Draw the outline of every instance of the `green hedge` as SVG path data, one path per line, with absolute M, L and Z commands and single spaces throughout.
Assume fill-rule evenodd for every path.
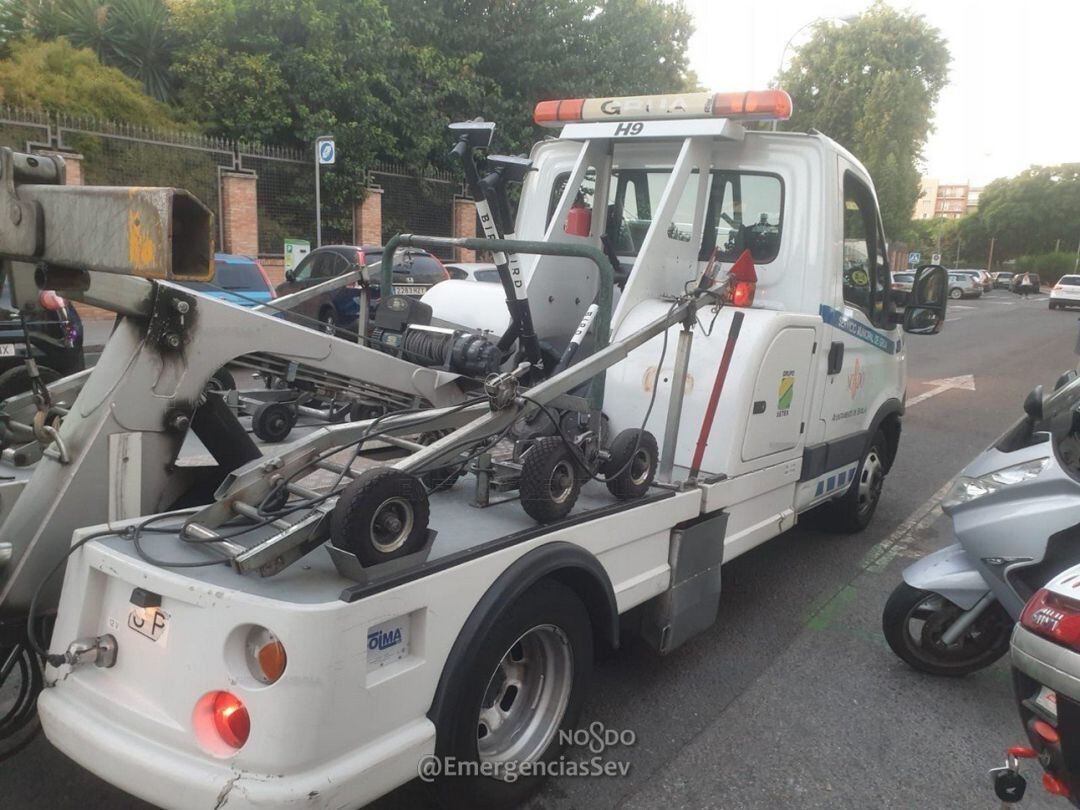
M 1018 272 L 1035 272 L 1045 284 L 1054 284 L 1062 275 L 1074 273 L 1076 254 L 1069 252 L 1050 252 L 1050 253 L 1022 256 L 1017 259 L 1016 268 Z

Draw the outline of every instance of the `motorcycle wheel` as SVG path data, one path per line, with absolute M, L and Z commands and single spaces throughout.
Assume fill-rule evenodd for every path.
M 996 601 L 977 618 L 958 641 L 947 646 L 941 642 L 942 635 L 965 611 L 939 594 L 915 588 L 902 581 L 890 596 L 883 611 L 882 624 L 885 637 L 892 651 L 913 668 L 931 674 L 949 676 L 962 676 L 989 666 L 1008 651 L 1013 621 L 1000 603 Z
M 41 663 L 37 655 L 24 643 L 11 646 L 0 646 L 0 762 L 14 755 L 31 741 L 40 728 L 36 707 L 36 701 L 42 687 L 42 676 Z

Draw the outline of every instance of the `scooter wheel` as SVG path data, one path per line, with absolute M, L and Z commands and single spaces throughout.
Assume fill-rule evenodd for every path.
M 537 438 L 522 456 L 522 467 L 519 491 L 522 506 L 526 513 L 539 523 L 546 524 L 564 518 L 572 509 L 580 493 L 581 483 L 579 479 L 577 462 L 561 436 Z
M 428 538 L 429 505 L 426 489 L 417 477 L 392 468 L 376 467 L 364 471 L 342 492 L 331 514 L 330 527 L 331 542 L 335 547 L 354 554 L 363 566 L 371 566 L 414 553 L 422 549 Z
M 464 467 L 459 463 L 446 465 L 424 471 L 420 477 L 429 492 L 444 491 L 452 488 L 459 478 L 465 474 Z M 451 431 L 432 431 L 420 435 L 418 441 L 424 445 L 430 445 Z
M 658 463 L 658 445 L 656 439 L 650 432 L 637 429 L 628 429 L 620 432 L 612 442 L 608 458 L 603 467 L 608 490 L 618 499 L 625 500 L 640 498 L 646 494 L 654 479 Z
M 296 412 L 287 403 L 273 402 L 260 404 L 254 411 L 252 418 L 252 429 L 256 436 L 266 442 L 277 443 L 285 440 L 296 423 Z
M 947 629 L 964 613 L 963 609 L 938 594 L 913 587 L 902 581 L 890 596 L 883 611 L 882 626 L 886 640 L 895 654 L 915 669 L 931 674 L 949 676 L 962 676 L 989 666 L 1008 651 L 1013 622 L 1000 603 L 996 601 L 981 614 L 955 643 L 946 646 L 941 639 Z

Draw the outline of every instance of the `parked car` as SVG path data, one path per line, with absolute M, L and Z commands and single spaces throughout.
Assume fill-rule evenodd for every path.
M 446 265 L 446 270 L 452 280 L 468 280 L 482 282 L 499 283 L 498 271 L 493 263 L 471 262 L 456 262 Z
M 896 306 L 900 307 L 905 306 L 908 298 L 912 290 L 915 274 L 911 272 L 897 272 L 892 274 L 892 299 Z
M 991 273 L 994 289 L 1010 289 L 1011 282 L 1014 275 L 1013 273 L 1005 271 Z
M 29 335 L 29 351 L 37 363 L 41 377 L 47 383 L 83 369 L 85 362 L 83 348 L 84 329 L 81 319 L 73 304 L 52 291 L 41 291 L 35 300 L 20 303 L 13 301 L 11 285 L 0 277 L 0 401 L 30 390 L 30 380 L 25 364 L 28 348 L 25 336 Z
M 1033 287 L 1033 292 L 1041 292 L 1041 279 L 1036 273 L 1016 273 L 1010 281 L 1010 292 L 1019 293 L 1022 286 L 1026 283 Z
M 384 249 L 380 246 L 360 246 L 334 245 L 320 247 L 310 252 L 295 269 L 286 274 L 286 281 L 277 286 L 277 295 L 282 296 L 316 285 L 361 266 L 369 267 L 381 262 Z M 355 331 L 359 315 L 359 285 L 351 285 L 318 295 L 298 305 L 285 317 L 307 324 L 316 319 L 326 332 L 333 334 L 337 329 Z M 449 278 L 447 270 L 439 258 L 423 249 L 408 248 L 397 251 L 393 270 L 394 294 L 419 298 L 432 286 Z M 372 306 L 378 301 L 379 273 L 375 272 L 372 276 Z
M 1080 306 L 1080 275 L 1066 275 L 1061 277 L 1050 293 L 1049 306 L 1050 310 L 1075 306 Z
M 972 297 L 981 297 L 983 289 L 981 284 L 972 274 L 954 271 L 948 273 L 949 287 L 949 298 L 955 300 Z
M 250 308 L 268 302 L 276 296 L 276 291 L 265 270 L 257 260 L 247 256 L 221 253 L 217 253 L 214 258 L 215 274 L 208 282 L 182 282 L 183 286 L 236 305 Z
M 957 269 L 949 272 L 965 274 L 972 276 L 981 287 L 984 292 L 990 292 L 993 288 L 993 280 L 988 271 L 976 269 Z

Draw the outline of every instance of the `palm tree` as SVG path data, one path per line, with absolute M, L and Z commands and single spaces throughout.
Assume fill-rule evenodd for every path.
M 103 63 L 115 66 L 142 83 L 145 92 L 161 101 L 170 101 L 172 94 L 170 68 L 176 43 L 171 35 L 169 9 L 164 0 L 25 0 L 22 24 L 23 31 L 42 40 L 64 36 L 75 46 L 91 48 Z

